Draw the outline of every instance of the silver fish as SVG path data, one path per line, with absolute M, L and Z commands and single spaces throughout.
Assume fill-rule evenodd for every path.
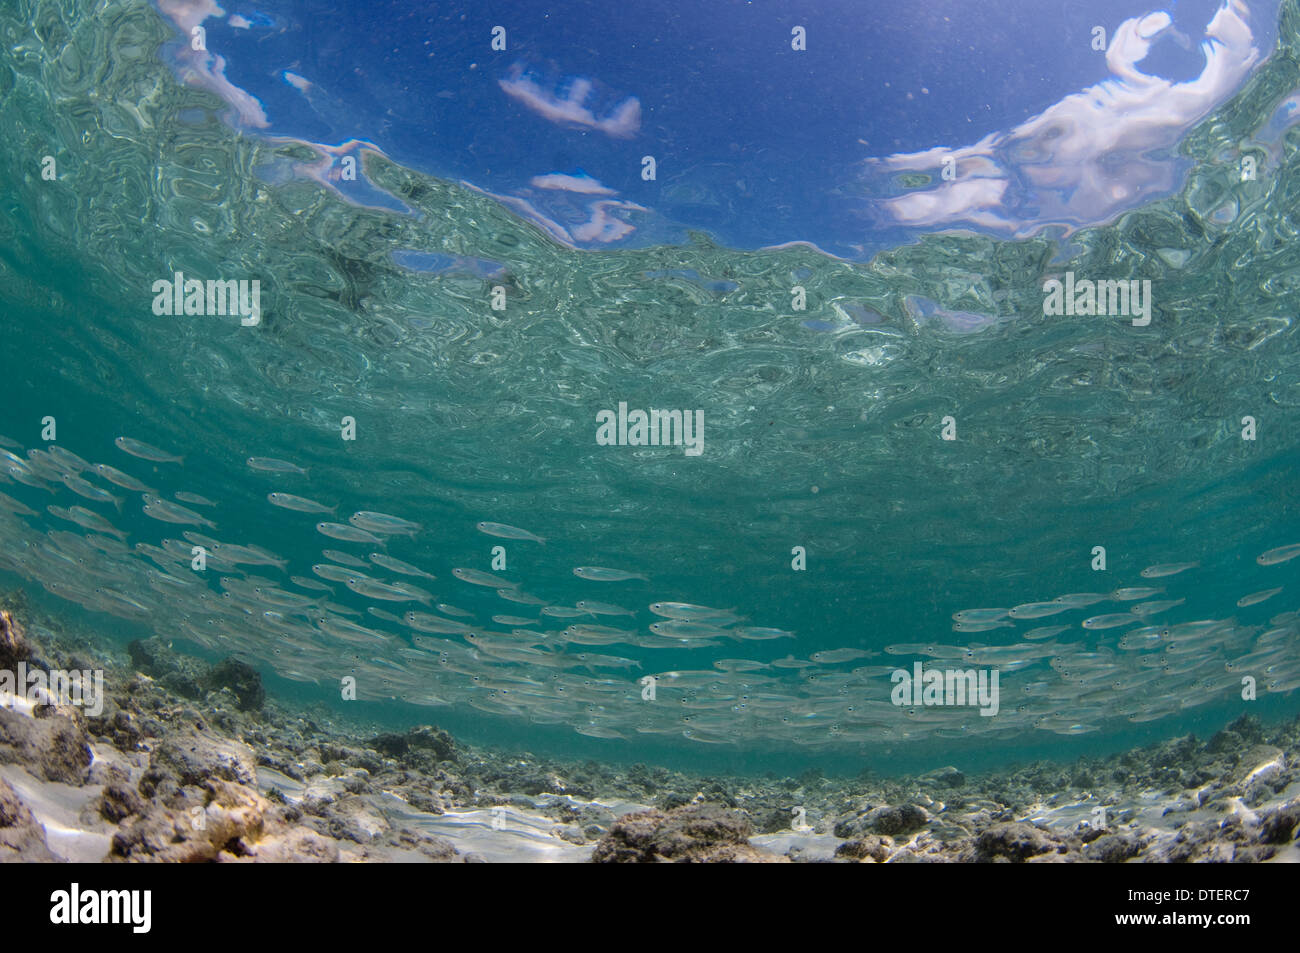
M 965 609 L 952 614 L 953 621 L 973 623 L 994 622 L 1006 617 L 1011 610 L 1004 608 Z
M 277 506 L 294 511 L 308 513 L 331 513 L 336 511 L 337 507 L 327 507 L 320 503 L 313 500 L 292 494 L 279 492 L 272 492 L 267 495 L 268 501 Z
M 507 588 L 502 588 L 497 590 L 497 595 L 503 599 L 519 604 L 538 606 L 544 606 L 547 604 L 545 600 L 525 592 Z
M 1134 614 L 1145 617 L 1160 613 L 1183 604 L 1187 600 L 1183 599 L 1165 600 L 1140 603 L 1132 607 L 1130 611 Z
M 994 621 L 977 622 L 963 621 L 955 622 L 952 627 L 952 631 L 967 632 L 980 632 L 989 631 L 1000 628 L 1013 628 L 1014 626 L 1012 622 L 1008 620 Z
M 687 621 L 711 621 L 721 624 L 741 621 L 733 610 L 726 610 L 692 604 L 676 602 L 654 602 L 648 607 L 651 612 L 662 617 Z
M 141 492 L 154 493 L 157 492 L 140 481 L 117 469 L 106 464 L 94 464 L 91 469 L 98 473 L 101 477 L 122 488 L 134 492 Z
M 476 524 L 476 528 L 481 532 L 499 538 L 533 541 L 545 545 L 545 539 L 523 529 L 506 524 L 485 521 L 481 521 Z
M 89 463 L 77 455 L 59 446 L 49 446 L 48 451 L 49 455 L 65 468 L 65 472 L 81 473 L 92 468 Z
M 871 653 L 851 648 L 836 649 L 819 651 L 810 655 L 810 660 L 819 664 L 834 664 L 869 657 Z
M 1105 629 L 1141 621 L 1141 617 L 1128 613 L 1114 613 L 1088 618 L 1081 623 L 1082 627 L 1089 629 Z
M 1244 596 L 1237 601 L 1236 605 L 1242 608 L 1250 606 L 1264 601 L 1281 592 L 1283 587 L 1279 587 L 1271 589 L 1257 592 Z
M 417 567 L 403 561 L 380 553 L 371 553 L 368 558 L 374 563 L 382 567 L 401 574 L 427 578 L 436 579 L 433 575 Z
M 1022 634 L 1024 638 L 1031 640 L 1043 640 L 1068 630 L 1071 626 L 1063 625 L 1058 625 L 1054 626 L 1048 626 L 1031 629 Z
M 123 436 L 119 436 L 114 442 L 117 447 L 127 453 L 142 459 L 162 463 L 184 463 L 184 457 L 169 453 L 146 443 Z
M 321 522 L 316 525 L 316 529 L 324 535 L 340 540 L 354 542 L 361 542 L 382 545 L 384 541 L 371 533 L 357 527 L 343 524 L 328 522 Z
M 173 496 L 179 501 L 196 505 L 212 507 L 217 505 L 215 502 L 198 494 L 185 491 L 177 491 Z
M 493 573 L 467 568 L 453 568 L 452 573 L 455 577 L 471 584 L 495 588 L 502 586 L 513 588 L 518 585 Z
M 322 578 L 345 583 L 350 579 L 358 578 L 359 574 L 354 569 L 328 564 L 317 564 L 312 566 L 312 572 Z
M 536 625 L 538 624 L 538 620 L 505 615 L 493 615 L 491 618 L 494 623 L 514 627 Z
M 1148 567 L 1142 570 L 1140 575 L 1145 578 L 1157 578 L 1172 575 L 1196 568 L 1200 565 L 1197 561 L 1181 563 L 1161 564 Z
M 1008 615 L 1015 619 L 1033 619 L 1050 616 L 1071 610 L 1073 606 L 1058 602 L 1039 602 L 1019 605 L 1008 610 Z
M 345 585 L 354 592 L 365 597 L 397 602 L 404 601 L 430 601 L 427 595 L 423 598 L 404 589 L 371 579 L 354 576 L 345 581 Z
M 592 581 L 609 582 L 615 582 L 636 579 L 649 582 L 649 578 L 644 575 L 631 572 L 603 567 L 588 567 L 584 566 L 574 568 L 573 573 L 581 578 Z
M 1065 603 L 1077 608 L 1085 607 L 1108 600 L 1112 598 L 1109 594 L 1091 593 L 1072 593 L 1056 597 L 1055 601 Z
M 742 627 L 728 630 L 727 634 L 736 638 L 753 641 L 763 641 L 784 638 L 794 638 L 796 633 L 771 627 Z
M 575 603 L 576 608 L 594 615 L 618 615 L 635 616 L 634 612 L 619 606 L 591 600 L 580 600 Z
M 216 528 L 216 524 L 183 506 L 160 499 L 148 494 L 144 494 L 145 504 L 142 510 L 151 518 L 172 523 L 201 525 L 211 528 Z
M 125 538 L 126 534 L 98 515 L 80 506 L 74 506 L 68 509 L 71 520 L 84 528 L 117 536 L 119 538 Z
M 421 528 L 420 524 L 397 517 L 382 513 L 367 511 L 360 511 L 349 518 L 349 523 L 358 528 L 373 533 L 415 535 Z
M 84 498 L 100 502 L 112 502 L 120 511 L 123 500 L 77 476 L 70 474 L 64 474 L 61 481 L 71 490 Z
M 276 473 L 289 473 L 306 476 L 310 474 L 308 470 L 290 462 L 275 458 L 259 457 L 249 457 L 246 462 L 250 468 L 258 471 Z
M 1265 552 L 1256 558 L 1257 565 L 1269 566 L 1288 561 L 1300 555 L 1300 543 L 1275 548 Z
M 1129 601 L 1141 599 L 1146 599 L 1166 591 L 1162 588 L 1148 587 L 1132 587 L 1130 588 L 1122 588 L 1114 590 L 1111 594 L 1111 598 L 1118 601 Z

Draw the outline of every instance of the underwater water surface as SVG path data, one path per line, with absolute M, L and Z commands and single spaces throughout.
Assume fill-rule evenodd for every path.
M 899 770 L 1106 751 L 1300 710 L 1300 518 L 1298 152 L 1300 7 L 1228 3 L 1175 12 L 1115 10 L 1108 54 L 1090 47 L 1091 21 L 1071 27 L 1080 72 L 1049 76 L 970 135 L 936 125 L 950 105 L 908 115 L 881 101 L 863 147 L 809 133 L 774 158 L 743 154 L 764 132 L 735 130 L 740 154 L 658 117 L 672 107 L 619 71 L 536 36 L 494 52 L 492 28 L 508 11 L 486 13 L 427 56 L 474 63 L 482 83 L 454 64 L 414 93 L 400 68 L 342 71 L 338 36 L 299 8 L 20 0 L 0 10 L 0 301 L 5 339 L 0 352 L 0 567 L 7 583 L 119 644 L 154 634 L 198 658 L 240 657 L 262 672 L 270 694 L 368 722 L 440 725 L 467 739 L 613 762 Z M 448 123 L 460 83 L 470 101 L 446 144 L 421 155 L 416 114 Z M 784 20 L 769 41 L 793 76 L 818 58 L 816 29 L 800 53 Z M 927 670 L 970 689 L 924 691 Z M 387 30 L 416 30 L 385 4 Z

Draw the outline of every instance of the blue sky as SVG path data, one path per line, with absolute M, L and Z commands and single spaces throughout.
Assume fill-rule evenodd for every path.
M 1196 93 L 1185 97 L 1208 109 L 1231 94 L 1272 49 L 1277 4 L 1251 3 L 1247 31 L 1221 29 L 1211 44 L 1229 67 L 1229 81 L 1206 82 L 1206 27 L 1222 5 L 1218 0 L 1180 0 L 1167 8 L 1124 0 L 1103 0 L 1085 5 L 1019 0 L 992 5 L 946 0 L 911 5 L 843 0 L 803 4 L 769 2 L 653 3 L 622 7 L 598 0 L 572 0 L 551 9 L 535 4 L 488 2 L 464 7 L 392 0 L 331 4 L 285 0 L 229 3 L 215 16 L 208 0 L 164 0 L 164 9 L 200 16 L 226 82 L 260 105 L 264 133 L 326 143 L 366 139 L 403 164 L 486 189 L 577 246 L 680 240 L 686 227 L 702 229 L 735 248 L 806 240 L 843 257 L 859 258 L 921 230 L 952 225 L 1021 234 L 1047 223 L 1084 224 L 1178 187 L 1180 170 L 1170 148 L 1199 115 L 1173 115 L 1152 135 L 1151 106 L 1174 97 L 1144 81 L 1117 76 L 1107 53 L 1093 50 L 1093 27 L 1102 26 L 1115 47 L 1128 20 L 1132 41 L 1158 33 L 1142 50 L 1141 71 Z M 1115 127 L 1124 111 L 1145 116 L 1143 132 L 1118 136 L 1103 171 L 1124 183 L 1086 192 L 1102 165 L 1095 154 L 1064 154 L 1073 180 L 1025 185 L 1020 155 L 1035 151 L 1062 123 L 1079 126 L 1078 143 L 1094 141 L 1093 125 Z M 957 150 L 959 178 L 977 174 L 981 182 L 940 183 L 937 150 Z M 937 194 L 918 203 L 887 201 L 917 188 Z M 791 29 L 806 28 L 807 51 L 791 50 Z M 507 50 L 491 50 L 492 27 L 505 27 Z M 1090 110 L 1086 98 L 1100 88 L 1110 110 Z M 657 160 L 655 182 L 640 176 L 645 154 Z

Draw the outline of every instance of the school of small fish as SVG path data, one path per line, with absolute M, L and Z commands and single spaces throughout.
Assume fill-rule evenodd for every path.
M 265 664 L 285 679 L 331 688 L 351 675 L 359 699 L 462 706 L 616 740 L 647 734 L 682 737 L 704 744 L 783 743 L 805 746 L 882 743 L 931 737 L 1013 736 L 1034 730 L 1070 735 L 1098 731 L 1116 723 L 1152 722 L 1238 693 L 1248 675 L 1262 692 L 1288 693 L 1300 688 L 1300 610 L 1244 622 L 1235 617 L 1173 621 L 1170 614 L 1185 603 L 1160 584 L 1063 595 L 1002 608 L 968 608 L 952 613 L 952 632 L 997 634 L 998 644 L 903 642 L 876 651 L 835 647 L 796 657 L 797 633 L 753 623 L 736 610 L 656 599 L 645 572 L 604 566 L 566 567 L 596 594 L 564 606 L 528 591 L 536 586 L 481 568 L 416 566 L 386 552 L 391 540 L 424 533 L 421 523 L 364 509 L 342 521 L 340 505 L 278 490 L 265 495 L 265 505 L 314 516 L 317 534 L 358 549 L 320 549 L 321 561 L 299 567 L 253 542 L 226 542 L 219 534 L 221 503 L 188 491 L 163 492 L 110 463 L 92 463 L 58 445 L 31 449 L 0 435 L 0 569 L 16 572 L 63 599 L 137 623 L 169 638 Z M 917 661 L 952 668 L 990 668 L 999 671 L 1001 703 L 996 717 L 982 717 L 976 708 L 898 706 L 891 702 L 892 673 Z M 1300 542 L 1271 548 L 1257 557 L 1260 589 L 1240 596 L 1236 608 L 1254 607 L 1284 593 L 1286 580 L 1274 568 L 1300 556 Z M 183 472 L 184 457 L 124 436 L 113 441 L 119 451 L 152 464 L 152 483 Z M 517 526 L 484 520 L 473 527 L 486 536 L 543 547 L 547 540 Z M 306 478 L 310 471 L 287 460 L 254 456 L 246 466 L 275 478 Z M 1192 579 L 1199 562 L 1152 565 L 1139 574 L 1145 580 Z M 134 541 L 113 520 L 132 509 L 162 535 Z M 690 652 L 690 667 L 664 668 L 654 660 L 658 652 Z M 731 657 L 750 642 L 765 658 Z

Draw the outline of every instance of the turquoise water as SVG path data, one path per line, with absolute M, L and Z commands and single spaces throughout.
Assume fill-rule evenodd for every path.
M 785 758 L 829 765 L 1020 759 L 1040 753 L 1103 750 L 1221 725 L 1243 713 L 1295 714 L 1300 597 L 1293 562 L 1258 565 L 1260 553 L 1299 541 L 1300 359 L 1295 326 L 1300 277 L 1296 211 L 1300 13 L 1284 4 L 1277 50 L 1232 101 L 1196 127 L 1179 148 L 1188 170 L 1182 190 L 1092 229 L 1011 241 L 971 233 L 929 237 L 855 264 L 800 246 L 755 252 L 718 247 L 702 234 L 685 246 L 601 251 L 568 249 L 485 194 L 365 155 L 364 175 L 414 214 L 353 205 L 302 172 L 318 155 L 304 144 L 233 132 L 219 98 L 178 82 L 160 51 L 173 34 L 148 5 L 20 4 L 0 12 L 0 191 L 1 433 L 35 479 L 0 478 L 0 568 L 35 599 L 120 641 L 156 633 L 205 658 L 237 654 L 262 669 L 274 696 L 327 703 L 359 721 L 436 721 L 470 738 L 598 757 L 763 765 Z M 916 662 L 1000 672 L 999 712 L 893 704 L 891 672 Z M 1127 317 L 1044 315 L 1044 281 L 1064 275 L 1151 281 L 1152 323 L 1135 328 Z M 173 276 L 260 281 L 261 323 L 214 315 L 156 316 L 154 283 Z M 599 445 L 597 414 L 620 406 L 700 412 L 704 449 Z M 123 504 L 79 496 L 51 445 L 131 475 L 164 500 L 197 493 L 216 505 L 180 503 L 216 526 L 161 521 L 142 512 L 143 497 L 89 470 L 79 475 Z M 1166 590 L 982 631 L 953 631 L 953 613 L 1145 586 Z M 372 579 L 422 588 L 418 599 L 370 598 L 312 572 L 326 548 L 352 554 Z M 373 510 L 420 524 L 414 535 L 379 533 L 382 545 L 329 538 L 315 526 Z M 651 603 L 684 603 L 729 611 L 670 643 Z M 1084 628 L 1081 621 L 1158 600 L 1186 601 L 1116 628 Z M 213 541 L 268 550 L 277 564 L 225 562 Z M 330 516 L 273 506 L 271 492 L 301 495 L 336 509 Z M 46 509 L 83 506 L 124 536 L 81 526 Z M 505 547 L 499 586 L 466 583 L 452 569 L 493 572 L 493 546 Z M 146 460 L 114 445 L 123 436 L 183 457 L 183 463 Z M 482 520 L 523 528 L 547 541 L 501 539 L 475 529 Z M 602 601 L 631 614 L 543 615 L 582 601 Z M 212 564 L 196 573 L 186 532 L 206 536 Z M 574 568 L 622 569 L 642 578 L 593 582 Z M 390 555 L 436 577 L 404 576 L 369 559 Z M 288 460 L 306 473 L 255 470 L 248 458 Z M 1198 563 L 1171 576 L 1143 579 L 1146 566 Z M 1120 647 L 1123 635 L 1152 626 L 1149 645 Z M 1241 699 L 1242 673 L 1257 679 L 1257 700 Z M 1272 598 L 1239 608 L 1242 596 L 1278 587 Z M 956 656 L 904 649 L 938 645 L 972 652 Z M 830 662 L 811 658 L 834 649 L 862 653 Z M 45 155 L 56 158 L 57 178 L 41 178 Z M 340 698 L 346 677 L 356 678 L 356 701 Z

